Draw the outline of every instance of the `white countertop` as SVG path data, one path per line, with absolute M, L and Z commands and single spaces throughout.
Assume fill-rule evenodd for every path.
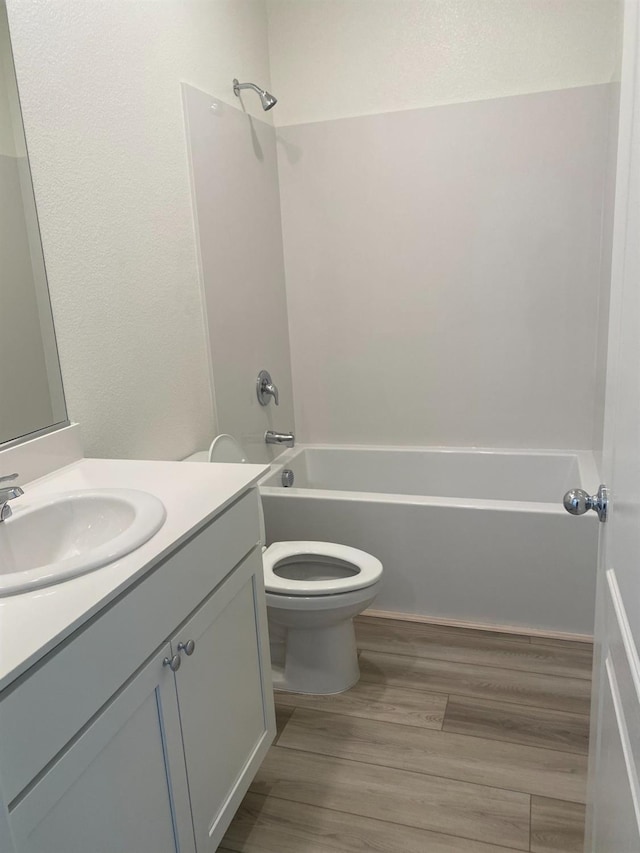
M 123 488 L 139 489 L 157 496 L 165 505 L 167 516 L 162 528 L 145 544 L 119 560 L 82 576 L 45 588 L 11 596 L 0 598 L 0 691 L 14 679 L 105 606 L 137 579 L 155 565 L 247 489 L 269 470 L 269 466 L 246 464 L 224 464 L 88 459 L 82 459 L 24 486 L 24 495 L 11 505 L 16 515 L 34 501 L 55 493 L 82 489 Z

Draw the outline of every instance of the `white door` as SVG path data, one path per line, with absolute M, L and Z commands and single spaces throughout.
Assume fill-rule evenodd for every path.
M 610 491 L 609 519 L 601 528 L 596 623 L 596 648 L 586 849 L 592 853 L 632 853 L 640 850 L 640 670 L 638 651 L 640 644 L 640 79 L 638 65 L 639 21 L 637 0 L 626 0 L 613 253 L 611 317 L 610 321 L 603 479 Z

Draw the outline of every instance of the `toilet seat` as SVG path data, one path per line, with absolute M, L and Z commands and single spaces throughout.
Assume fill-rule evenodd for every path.
M 240 444 L 229 434 L 219 434 L 213 439 L 208 452 L 208 461 L 212 463 L 246 463 L 247 461 L 244 451 Z
M 334 543 L 309 541 L 285 541 L 273 543 L 263 554 L 265 588 L 268 593 L 292 596 L 311 596 L 332 595 L 367 588 L 381 579 L 383 568 L 381 562 L 370 554 L 355 548 Z M 326 558 L 343 564 L 347 564 L 352 573 L 342 577 L 325 580 L 300 580 L 282 577 L 274 572 L 279 564 L 288 559 L 308 557 Z

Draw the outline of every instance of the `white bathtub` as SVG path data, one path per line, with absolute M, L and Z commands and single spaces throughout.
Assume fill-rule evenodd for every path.
M 300 446 L 281 455 L 260 487 L 265 513 L 268 541 L 303 539 L 339 542 L 369 551 L 384 562 L 384 586 L 374 605 L 376 611 L 424 617 L 435 621 L 579 637 L 592 635 L 598 531 L 596 514 L 575 518 L 565 513 L 561 503 L 564 492 L 574 486 L 597 490 L 598 478 L 591 454 L 585 453 L 419 448 L 415 449 L 323 446 Z M 294 471 L 294 487 L 282 487 L 282 468 Z

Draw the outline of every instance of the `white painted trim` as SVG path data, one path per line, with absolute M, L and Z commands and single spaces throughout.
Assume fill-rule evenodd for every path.
M 530 628 L 523 628 L 519 626 L 475 622 L 462 620 L 455 620 L 398 612 L 367 609 L 362 615 L 371 617 L 426 624 L 430 624 L 448 627 L 464 628 L 525 636 L 564 640 L 578 642 L 592 643 L 594 638 L 590 635 L 559 632 L 552 632 Z
M 9 823 L 8 810 L 3 802 L 0 806 L 0 849 L 5 853 L 13 853 L 16 849 Z
M 639 835 L 640 833 L 640 787 L 631 744 L 629 738 L 627 725 L 614 667 L 611 657 L 607 655 L 605 666 L 620 739 L 627 772 L 629 787 L 633 803 Z
M 640 704 L 640 660 L 621 595 L 618 585 L 614 569 L 608 569 L 606 574 L 609 592 L 621 635 L 628 664 L 632 677 L 638 701 Z
M 382 503 L 421 506 L 446 507 L 460 509 L 471 509 L 481 511 L 512 513 L 534 513 L 540 515 L 557 515 L 565 519 L 566 513 L 561 503 L 512 501 L 477 498 L 427 496 L 397 493 L 333 490 L 308 487 L 296 487 L 268 486 L 261 484 L 274 475 L 272 471 L 260 480 L 260 495 L 283 499 L 356 502 L 361 503 Z M 597 522 L 596 516 L 585 516 L 580 523 L 593 524 Z

